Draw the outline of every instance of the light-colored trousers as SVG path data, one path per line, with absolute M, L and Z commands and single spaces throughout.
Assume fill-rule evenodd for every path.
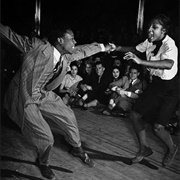
M 44 161 L 48 161 L 49 157 L 49 152 L 54 142 L 54 138 L 52 133 L 51 128 L 60 133 L 64 135 L 67 142 L 72 145 L 72 146 L 77 147 L 81 146 L 81 144 L 79 132 L 77 122 L 73 111 L 63 103 L 62 99 L 53 92 L 47 92 L 49 93 L 45 98 L 41 100 L 40 104 L 30 104 L 25 108 L 24 113 L 25 116 L 24 125 L 22 129 L 22 132 L 29 142 L 37 148 L 37 152 L 40 159 L 46 163 L 48 163 Z M 47 155 L 43 155 L 46 151 Z

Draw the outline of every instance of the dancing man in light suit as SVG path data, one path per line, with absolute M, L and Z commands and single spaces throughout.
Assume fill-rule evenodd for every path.
M 53 134 L 49 125 L 48 122 L 56 127 L 57 130 L 64 135 L 66 140 L 72 147 L 71 154 L 76 157 L 80 158 L 84 163 L 91 167 L 95 166 L 93 162 L 82 148 L 77 122 L 73 111 L 63 103 L 62 99 L 52 91 L 60 85 L 67 71 L 67 68 L 72 61 L 82 59 L 92 55 L 103 51 L 106 52 L 111 51 L 115 48 L 111 43 L 105 46 L 102 44 L 94 43 L 87 45 L 75 46 L 76 43 L 73 32 L 70 28 L 62 28 L 52 32 L 48 40 L 48 41 L 34 37 L 30 38 L 25 36 L 21 36 L 14 32 L 7 26 L 0 24 L 0 33 L 3 39 L 5 39 L 11 43 L 23 53 L 24 53 L 22 65 L 10 83 L 5 95 L 4 106 L 7 111 L 9 117 L 20 127 L 23 134 L 30 143 L 36 148 L 37 154 L 37 164 L 43 176 L 49 179 L 55 179 L 55 175 L 49 166 L 50 152 L 54 142 Z

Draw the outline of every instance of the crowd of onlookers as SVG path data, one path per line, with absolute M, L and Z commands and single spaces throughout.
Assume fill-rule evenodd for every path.
M 87 109 L 90 107 L 94 107 L 102 105 L 101 112 L 106 115 L 118 115 L 125 116 L 127 112 L 129 112 L 132 106 L 141 93 L 144 91 L 149 81 L 147 74 L 148 74 L 142 67 L 136 64 L 131 61 L 124 61 L 120 54 L 116 53 L 108 54 L 100 54 L 95 55 L 80 61 L 73 61 L 70 65 L 69 70 L 62 82 L 60 86 L 54 91 L 61 96 L 65 104 L 69 106 L 78 106 L 83 109 Z
M 65 104 L 71 108 L 81 108 L 82 110 L 86 110 L 91 107 L 94 107 L 101 113 L 108 116 L 123 117 L 127 117 L 131 109 L 137 98 L 141 95 L 148 85 L 150 81 L 148 70 L 142 68 L 142 66 L 136 64 L 131 61 L 127 61 L 123 60 L 121 53 L 102 54 L 101 53 L 79 61 L 73 61 L 70 65 L 69 69 L 64 79 L 59 87 L 54 91 L 60 96 L 61 96 Z M 167 124 L 166 129 L 170 131 L 172 135 L 177 131 L 179 119 L 178 108 L 176 112 L 169 123 Z

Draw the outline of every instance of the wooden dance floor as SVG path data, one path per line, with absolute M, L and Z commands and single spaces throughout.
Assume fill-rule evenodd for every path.
M 68 153 L 69 147 L 62 136 L 54 132 L 55 142 L 52 152 L 50 165 L 58 180 L 180 180 L 180 149 L 173 163 L 167 168 L 162 167 L 161 163 L 165 153 L 164 144 L 161 143 L 158 138 L 154 136 L 151 130 L 151 126 L 147 124 L 147 133 L 148 141 L 154 153 L 151 156 L 136 164 L 131 165 L 131 158 L 133 158 L 138 149 L 134 132 L 130 120 L 127 118 L 114 117 L 102 115 L 95 109 L 89 109 L 86 111 L 79 109 L 73 107 L 79 126 L 82 143 L 83 146 L 95 163 L 95 168 L 90 168 L 81 163 L 79 160 L 73 157 Z M 5 116 L 2 116 L 1 125 L 1 180 L 44 180 L 39 170 L 34 163 L 36 158 L 34 150 L 26 141 L 19 129 L 12 121 Z M 177 134 L 172 136 L 176 144 L 180 147 L 180 131 Z

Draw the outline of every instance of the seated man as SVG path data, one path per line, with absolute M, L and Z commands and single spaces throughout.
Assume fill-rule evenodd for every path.
M 125 112 L 128 112 L 131 108 L 135 101 L 143 91 L 146 88 L 147 84 L 144 80 L 140 80 L 139 77 L 140 73 L 139 68 L 137 65 L 133 65 L 130 67 L 130 71 L 129 76 L 123 76 L 120 80 L 113 82 L 109 85 L 110 88 L 113 92 L 110 97 L 108 106 L 103 112 L 103 114 L 109 115 L 114 114 L 112 115 L 117 115 L 117 113 L 120 115 L 124 116 Z M 111 111 L 115 108 L 115 106 L 117 111 Z
M 79 74 L 83 79 L 83 80 L 87 78 L 89 76 L 94 72 L 93 65 L 93 64 L 90 58 L 88 58 L 88 59 L 83 62 L 85 63 L 82 63 L 80 69 Z
M 111 81 L 112 83 L 112 78 L 109 74 L 105 72 L 105 68 L 102 61 L 98 61 L 97 63 L 96 61 L 95 69 L 96 73 L 91 75 L 90 79 L 89 77 L 89 82 L 87 82 L 85 88 L 83 85 L 84 92 L 85 92 L 81 99 L 80 98 L 79 105 L 84 107 L 85 109 L 92 106 L 97 106 L 98 103 L 104 104 L 107 103 L 106 98 L 106 97 L 105 93 L 104 93 L 108 86 Z

